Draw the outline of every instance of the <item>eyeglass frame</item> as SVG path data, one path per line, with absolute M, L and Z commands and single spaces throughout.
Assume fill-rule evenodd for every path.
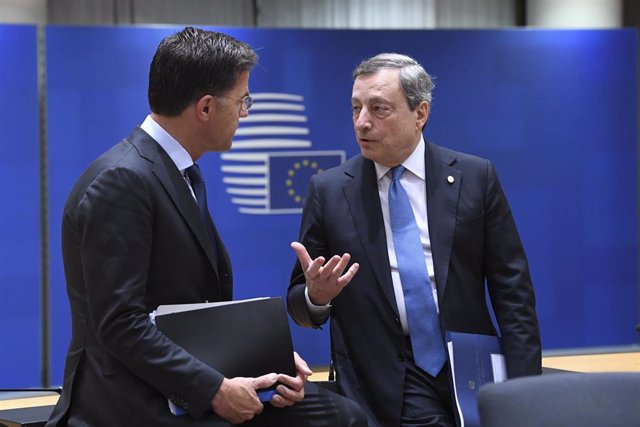
M 249 110 L 252 106 L 254 102 L 254 100 L 250 95 L 246 95 L 240 99 L 232 97 L 227 95 L 216 93 L 215 93 L 211 95 L 213 95 L 222 97 L 241 102 L 241 110 L 248 112 Z

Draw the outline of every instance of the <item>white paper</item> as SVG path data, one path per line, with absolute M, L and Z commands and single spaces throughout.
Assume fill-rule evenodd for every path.
M 507 373 L 505 360 L 504 355 L 500 354 L 495 354 L 491 353 L 491 360 L 493 375 L 494 382 L 497 383 L 504 382 L 507 378 Z
M 458 396 L 455 377 L 454 361 L 453 352 L 453 343 L 450 341 L 447 342 L 448 351 L 450 366 L 450 370 L 452 378 L 452 383 L 457 411 L 459 416 L 460 422 L 460 427 L 464 427 L 465 424 L 462 410 L 460 406 Z
M 226 305 L 246 302 L 265 299 L 269 297 L 259 297 L 256 298 L 241 300 L 224 301 L 216 302 L 194 303 L 188 304 L 179 304 L 161 305 L 154 311 L 155 315 L 163 315 L 207 308 Z

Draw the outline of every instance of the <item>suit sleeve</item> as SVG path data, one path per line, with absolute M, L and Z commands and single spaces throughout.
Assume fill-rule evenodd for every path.
M 485 224 L 485 267 L 489 292 L 502 337 L 508 373 L 509 377 L 541 374 L 541 346 L 539 328 L 535 308 L 535 297 L 526 257 L 511 211 L 492 164 L 487 161 L 487 185 L 485 205 L 486 209 Z
M 108 350 L 109 354 L 131 371 L 168 397 L 178 396 L 182 406 L 193 416 L 198 417 L 211 409 L 211 400 L 223 380 L 223 376 L 194 357 L 172 342 L 150 322 L 145 302 L 146 290 L 148 286 L 152 243 L 157 236 L 153 219 L 154 201 L 146 181 L 134 172 L 124 168 L 114 168 L 101 173 L 89 186 L 75 209 L 77 217 L 65 219 L 66 233 L 76 233 L 75 240 L 78 244 L 84 278 L 89 327 L 94 331 L 98 341 Z
M 322 209 L 316 174 L 310 180 L 303 210 L 299 240 L 306 248 L 312 259 L 321 256 L 327 256 L 325 234 L 322 225 Z M 300 262 L 296 259 L 291 276 L 290 284 L 287 293 L 287 309 L 294 321 L 299 325 L 307 327 L 318 328 L 327 321 L 329 315 L 319 317 L 310 312 L 308 308 L 305 293 L 306 285 L 303 271 Z

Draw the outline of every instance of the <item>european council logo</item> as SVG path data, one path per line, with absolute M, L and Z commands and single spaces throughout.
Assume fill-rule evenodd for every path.
M 254 102 L 249 116 L 241 120 L 230 151 L 221 155 L 223 161 L 222 170 L 224 183 L 233 203 L 238 206 L 239 212 L 246 214 L 276 214 L 301 213 L 309 180 L 313 174 L 320 173 L 345 161 L 346 154 L 343 150 L 311 151 L 312 143 L 308 136 L 310 131 L 306 126 L 307 118 L 304 114 L 304 98 L 300 95 L 281 93 L 256 93 L 252 95 Z

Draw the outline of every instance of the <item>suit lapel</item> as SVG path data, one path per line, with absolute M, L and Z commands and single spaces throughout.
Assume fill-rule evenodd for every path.
M 439 295 L 442 297 L 448 276 L 450 258 L 456 221 L 460 188 L 462 177 L 461 172 L 453 168 L 456 161 L 456 157 L 440 150 L 437 146 L 425 141 L 426 145 L 425 153 L 428 223 L 432 254 L 434 262 L 435 277 Z
M 197 206 L 184 179 L 169 156 L 150 136 L 137 127 L 127 139 L 134 145 L 141 156 L 152 162 L 152 171 L 173 202 L 179 212 L 193 232 L 196 238 L 206 254 L 216 276 L 218 276 L 218 265 L 213 249 L 209 240 Z M 222 251 L 225 247 L 221 246 Z
M 374 163 L 361 157 L 350 170 L 344 172 L 353 179 L 347 182 L 343 188 L 344 194 L 360 239 L 361 245 L 366 254 L 379 286 L 393 310 L 398 313 L 393 287 L 387 249 L 385 230 L 378 192 L 377 181 Z

